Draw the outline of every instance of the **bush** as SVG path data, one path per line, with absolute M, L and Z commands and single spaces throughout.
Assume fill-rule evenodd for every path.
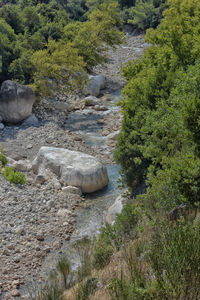
M 112 280 L 109 288 L 112 299 L 123 300 L 138 299 L 151 300 L 158 300 L 162 299 L 171 300 L 180 300 L 199 299 L 200 295 L 199 285 L 200 283 L 200 242 L 200 233 L 199 226 L 195 227 L 192 223 L 181 220 L 176 223 L 157 223 L 152 234 L 139 244 L 139 252 L 137 248 L 137 243 L 128 249 L 124 258 L 127 266 Z
M 1 147 L 0 150 L 0 165 L 1 167 L 6 165 L 8 162 L 7 157 L 6 159 L 5 153 Z
M 93 266 L 98 270 L 103 268 L 108 264 L 109 264 L 111 257 L 113 253 L 113 247 L 102 240 L 101 237 L 98 240 L 98 241 L 94 248 L 93 257 L 94 257 L 93 262 Z
M 138 233 L 138 222 L 141 215 L 141 208 L 139 205 L 130 203 L 126 204 L 121 213 L 121 214 L 117 215 L 115 222 L 112 226 L 108 224 L 104 227 L 102 227 L 101 232 L 95 244 L 94 251 L 93 255 L 94 255 L 93 265 L 96 269 L 100 269 L 109 263 L 112 255 L 115 249 L 118 250 L 123 247 L 128 243 L 131 238 L 136 238 Z
M 199 228 L 195 228 L 191 223 L 180 222 L 175 225 L 174 224 L 164 225 L 159 228 L 159 226 L 157 227 L 156 232 L 152 239 L 150 251 L 148 258 L 154 272 L 159 289 L 159 293 L 160 299 L 165 296 L 165 299 L 199 299 L 200 295 L 199 284 L 200 286 L 200 242 L 199 244 L 200 236 L 200 232 Z
M 6 166 L 2 171 L 3 176 L 10 182 L 15 184 L 19 184 L 23 185 L 25 184 L 27 180 L 24 174 L 24 173 L 14 170 L 14 168 Z
M 97 288 L 98 280 L 97 278 L 88 278 L 86 281 L 86 282 L 79 284 L 77 291 L 75 293 L 75 300 L 85 300 L 90 299 L 90 296 L 94 293 Z
M 64 255 L 63 257 L 62 257 L 58 260 L 57 267 L 58 272 L 60 273 L 63 278 L 64 286 L 65 288 L 69 287 L 67 285 L 67 280 L 70 273 L 71 268 L 68 260 Z

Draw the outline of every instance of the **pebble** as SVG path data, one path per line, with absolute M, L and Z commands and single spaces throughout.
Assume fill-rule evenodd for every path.
M 15 289 L 11 291 L 11 296 L 14 297 L 19 297 L 20 296 L 20 292 L 16 289 Z
M 32 149 L 33 147 L 33 145 L 32 144 L 28 144 L 26 148 L 28 149 Z

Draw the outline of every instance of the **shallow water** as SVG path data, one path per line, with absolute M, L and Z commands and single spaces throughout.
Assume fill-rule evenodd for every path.
M 93 148 L 99 148 L 103 149 L 108 150 L 108 148 L 105 143 L 106 137 L 101 134 L 102 129 L 103 125 L 99 121 L 103 120 L 105 116 L 113 111 L 119 110 L 119 107 L 115 104 L 120 101 L 121 95 L 121 89 L 114 92 L 106 95 L 111 99 L 108 101 L 103 101 L 102 104 L 104 106 L 109 110 L 103 111 L 96 111 L 93 109 L 89 108 L 71 113 L 68 117 L 65 124 L 65 128 L 80 135 L 85 143 L 87 145 Z

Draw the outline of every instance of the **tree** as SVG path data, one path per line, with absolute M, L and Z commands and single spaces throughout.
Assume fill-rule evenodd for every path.
M 71 43 L 66 44 L 61 41 L 57 42 L 50 40 L 49 41 L 46 49 L 37 51 L 33 55 L 32 60 L 35 70 L 34 79 L 34 83 L 33 88 L 39 95 L 51 92 L 51 84 L 55 84 L 62 87 L 64 86 L 66 90 L 73 90 L 77 88 L 81 88 L 85 82 L 86 76 L 84 69 L 85 65 L 82 58 L 78 55 L 78 51 L 72 47 Z
M 169 9 L 165 11 L 163 20 L 156 30 L 147 30 L 146 40 L 153 45 L 145 51 L 143 59 L 128 63 L 123 69 L 123 73 L 128 82 L 123 92 L 124 97 L 121 103 L 123 109 L 124 119 L 115 154 L 116 161 L 121 165 L 125 180 L 133 190 L 141 181 L 148 179 L 148 190 L 147 197 L 163 203 L 169 201 L 169 205 L 186 201 L 193 204 L 199 200 L 199 170 L 200 166 L 199 147 L 199 109 L 200 105 L 199 94 L 199 70 L 200 42 L 198 33 L 200 29 L 200 1 L 176 0 L 169 0 Z

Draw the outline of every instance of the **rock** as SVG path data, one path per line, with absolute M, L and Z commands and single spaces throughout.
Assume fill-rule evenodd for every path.
M 108 94 L 105 94 L 102 98 L 101 96 L 101 101 L 104 101 L 102 102 L 107 101 L 112 101 L 112 95 Z
M 83 99 L 83 104 L 86 106 L 94 106 L 99 104 L 100 103 L 100 99 L 96 98 L 98 97 L 93 96 L 89 96 Z
M 18 288 L 20 285 L 20 281 L 18 280 L 14 280 L 11 285 L 13 286 L 11 287 L 15 287 Z
M 106 106 L 96 105 L 95 104 L 94 109 L 97 111 L 107 111 L 108 109 Z
M 9 256 L 10 256 L 10 253 L 8 249 L 4 249 L 2 253 L 2 255 Z
M 28 144 L 26 148 L 28 149 L 32 149 L 33 147 L 33 145 L 32 144 Z
M 7 123 L 10 123 L 15 124 L 23 120 L 32 114 L 32 107 L 35 101 L 35 96 L 31 88 L 27 86 L 21 85 L 12 81 L 8 80 L 2 83 L 0 93 L 0 115 L 3 121 Z
M 44 241 L 44 237 L 42 233 L 38 233 L 36 236 L 36 239 L 39 241 Z
M 68 194 L 68 193 L 75 194 L 81 196 L 82 194 L 82 192 L 80 188 L 72 186 L 66 186 L 68 187 L 63 187 L 62 190 L 64 192 Z
M 32 169 L 32 165 L 30 161 L 28 160 L 20 160 L 16 161 L 12 160 L 14 161 L 10 162 L 9 161 L 9 165 L 19 171 L 23 172 L 27 172 L 31 170 Z
M 113 224 L 115 220 L 117 214 L 121 213 L 122 210 L 124 206 L 125 202 L 125 198 L 121 197 L 123 196 L 122 195 L 118 196 L 112 206 L 110 206 L 107 212 L 106 218 L 106 222 L 109 224 Z
M 5 126 L 4 125 L 3 123 L 0 123 L 0 130 L 3 130 Z
M 42 174 L 38 174 L 35 179 L 35 182 L 33 183 L 38 184 L 43 184 L 46 180 L 46 176 Z
M 53 178 L 51 182 L 52 186 L 57 190 L 60 190 L 61 189 L 61 185 L 58 179 L 54 178 Z
M 50 170 L 59 178 L 63 185 L 67 186 L 71 186 L 80 187 L 83 192 L 88 193 L 96 191 L 101 189 L 107 185 L 108 181 L 107 168 L 101 163 L 99 159 L 84 153 L 69 150 L 61 148 L 47 147 L 46 146 L 40 148 L 39 152 L 32 164 L 33 171 L 37 174 L 37 173 L 41 174 Z
M 107 135 L 106 140 L 106 144 L 109 146 L 111 146 L 115 143 L 120 132 L 120 130 L 118 130 L 114 132 Z
M 15 233 L 19 235 L 25 235 L 25 228 L 24 230 L 23 226 L 19 226 L 15 229 Z
M 70 215 L 68 214 L 72 214 L 70 213 L 72 212 L 67 209 L 59 209 L 57 213 L 57 216 L 62 217 L 67 217 Z
M 86 94 L 90 94 L 89 95 L 97 97 L 100 93 L 101 92 L 99 91 L 105 87 L 105 77 L 102 75 L 98 75 L 96 76 L 90 76 L 89 78 L 89 82 L 86 88 Z
M 24 121 L 22 125 L 25 126 L 29 127 L 32 126 L 34 127 L 38 125 L 39 123 L 39 122 L 36 116 L 34 115 L 36 114 L 33 114 L 31 115 Z
M 55 203 L 54 200 L 50 200 L 47 202 L 47 206 L 50 208 L 51 208 L 55 207 Z
M 11 291 L 11 296 L 14 297 L 19 297 L 20 296 L 20 292 L 16 289 L 15 289 Z

